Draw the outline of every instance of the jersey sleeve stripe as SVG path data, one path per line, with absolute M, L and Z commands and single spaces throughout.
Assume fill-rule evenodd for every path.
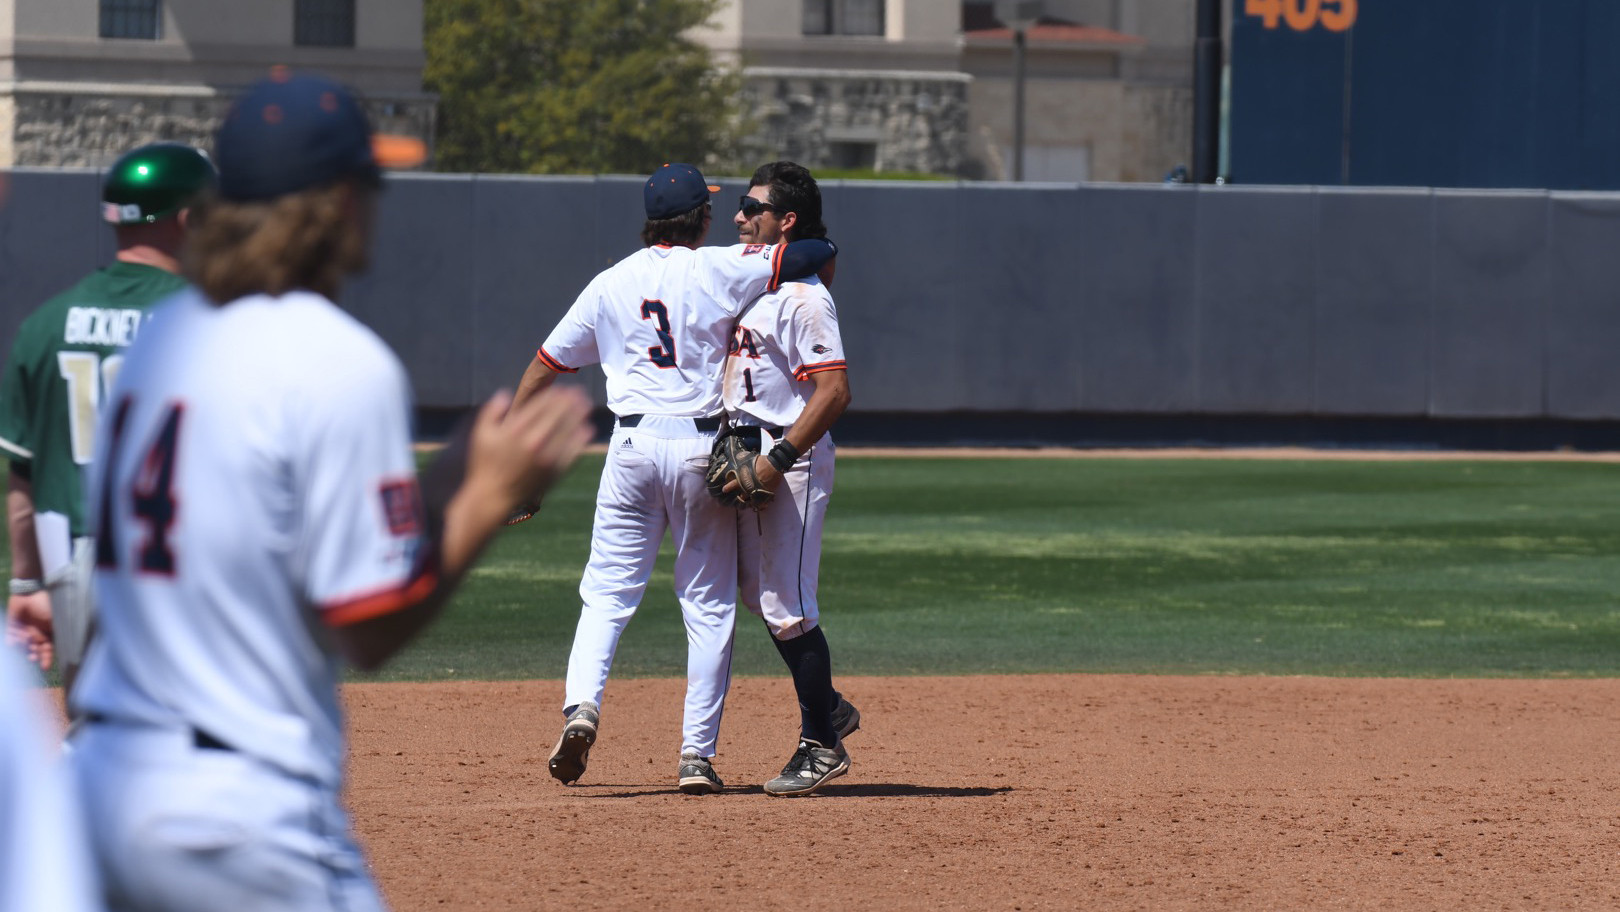
M 570 368 L 563 365 L 542 348 L 537 351 L 537 358 L 551 370 L 561 373 L 578 373 L 578 368 Z
M 781 286 L 781 268 L 787 244 L 779 243 L 774 246 L 772 253 L 772 262 L 771 277 L 766 291 L 774 291 Z
M 328 626 L 346 626 L 379 617 L 417 604 L 436 588 L 439 579 L 437 559 L 431 559 L 423 562 L 408 580 L 401 584 L 366 593 L 338 603 L 323 606 L 321 616 Z
M 0 449 L 19 459 L 32 461 L 33 457 L 32 451 L 3 438 L 0 438 Z
M 845 360 L 838 360 L 802 366 L 795 371 L 794 376 L 795 380 L 804 380 L 814 373 L 835 370 L 847 370 L 847 364 Z

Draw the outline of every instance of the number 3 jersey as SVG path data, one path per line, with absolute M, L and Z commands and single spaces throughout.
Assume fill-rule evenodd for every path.
M 152 304 L 186 287 L 183 278 L 153 266 L 116 262 L 92 274 L 44 304 L 21 324 L 0 384 L 0 450 L 6 458 L 29 466 L 36 512 L 62 514 L 72 538 L 90 534 L 84 523 L 82 473 L 91 460 L 97 415 L 104 391 L 115 377 L 125 348 L 136 339 Z
M 537 353 L 540 360 L 555 371 L 571 373 L 591 363 L 600 363 L 606 376 L 607 406 L 617 415 L 640 414 L 709 418 L 720 413 L 719 379 L 734 318 L 744 305 L 777 284 L 781 245 L 735 245 L 697 248 L 657 246 L 637 251 L 598 275 L 579 296 Z
M 812 376 L 821 371 L 847 369 L 834 303 L 825 286 L 816 279 L 788 284 L 761 298 L 741 316 L 734 332 L 724 373 L 723 392 L 725 410 L 733 422 L 788 429 L 797 419 L 816 388 Z
M 342 726 L 336 690 L 340 668 L 326 629 L 395 611 L 436 584 L 410 445 L 409 386 L 399 361 L 380 339 L 323 297 L 309 293 L 248 297 L 217 307 L 193 290 L 158 308 L 129 354 L 105 409 L 89 491 L 97 554 L 96 585 L 101 627 L 73 696 L 76 710 L 128 723 L 195 729 L 294 775 L 337 784 L 342 766 Z

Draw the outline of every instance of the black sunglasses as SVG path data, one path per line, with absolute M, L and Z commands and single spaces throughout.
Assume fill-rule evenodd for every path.
M 739 201 L 739 210 L 745 218 L 752 218 L 766 211 L 778 214 L 786 214 L 789 210 L 766 203 L 747 195 L 743 195 Z

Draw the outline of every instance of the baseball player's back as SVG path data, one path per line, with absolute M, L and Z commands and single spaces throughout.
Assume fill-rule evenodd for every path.
M 234 104 L 218 134 L 219 194 L 199 205 L 186 270 L 197 286 L 160 307 L 127 355 L 98 431 L 89 502 L 103 628 L 69 701 L 79 718 L 69 758 L 85 804 L 98 870 L 116 907 L 131 912 L 325 909 L 380 910 L 383 905 L 340 805 L 344 743 L 337 692 L 341 661 L 376 668 L 434 619 L 513 505 L 543 492 L 588 441 L 588 403 L 575 391 L 559 391 L 519 409 L 495 395 L 419 484 L 409 442 L 410 395 L 401 364 L 380 340 L 332 303 L 344 276 L 363 267 L 380 174 L 364 112 L 349 91 L 325 78 L 282 73 L 256 85 Z
M 105 605 L 105 648 L 93 649 L 76 703 L 89 715 L 161 726 L 190 725 L 266 763 L 334 787 L 341 769 L 341 724 L 335 698 L 339 659 L 314 630 L 368 608 L 367 597 L 417 575 L 421 533 L 415 508 L 408 500 L 389 518 L 375 499 L 393 485 L 407 499 L 414 487 L 404 370 L 378 338 L 324 298 L 309 293 L 250 297 L 220 308 L 191 291 L 158 311 L 141 346 L 131 352 L 113 398 L 96 487 L 98 590 Z M 352 440 L 340 451 L 327 444 L 333 439 Z
M 71 690 L 95 618 L 88 585 L 93 560 L 81 480 L 91 458 L 100 408 L 121 364 L 123 351 L 135 341 L 152 306 L 186 286 L 178 264 L 189 205 L 215 183 L 216 171 L 202 151 L 179 143 L 151 143 L 128 151 L 111 166 L 102 185 L 102 216 L 114 228 L 116 259 L 51 299 L 22 324 L 0 385 L 0 450 L 10 461 L 8 528 L 12 543 L 12 582 L 7 614 L 40 661 L 56 660 Z
M 643 414 L 708 418 L 720 412 L 719 375 L 728 349 L 732 323 L 743 305 L 765 291 L 774 277 L 779 247 L 768 245 L 694 248 L 675 245 L 656 245 L 634 252 L 603 272 L 588 285 L 541 348 L 542 356 L 559 372 L 574 372 L 582 365 L 600 362 L 607 381 L 607 406 L 617 415 Z
M 30 461 L 36 513 L 60 514 L 70 537 L 86 536 L 81 480 L 84 466 L 90 464 L 96 421 L 104 390 L 117 375 L 123 352 L 136 338 L 152 305 L 186 287 L 181 276 L 149 265 L 118 262 L 98 270 L 44 304 L 21 325 L 0 400 L 0 450 Z M 36 451 L 52 457 L 33 460 Z

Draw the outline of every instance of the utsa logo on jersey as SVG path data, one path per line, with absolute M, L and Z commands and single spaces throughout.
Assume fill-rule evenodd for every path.
M 728 355 L 733 356 L 740 356 L 742 352 L 746 351 L 749 357 L 757 360 L 760 356 L 759 351 L 759 341 L 748 328 L 739 325 L 728 347 Z
M 380 496 L 384 513 L 390 533 L 395 536 L 414 536 L 423 532 L 422 509 L 418 485 L 415 478 L 384 481 L 380 486 Z

